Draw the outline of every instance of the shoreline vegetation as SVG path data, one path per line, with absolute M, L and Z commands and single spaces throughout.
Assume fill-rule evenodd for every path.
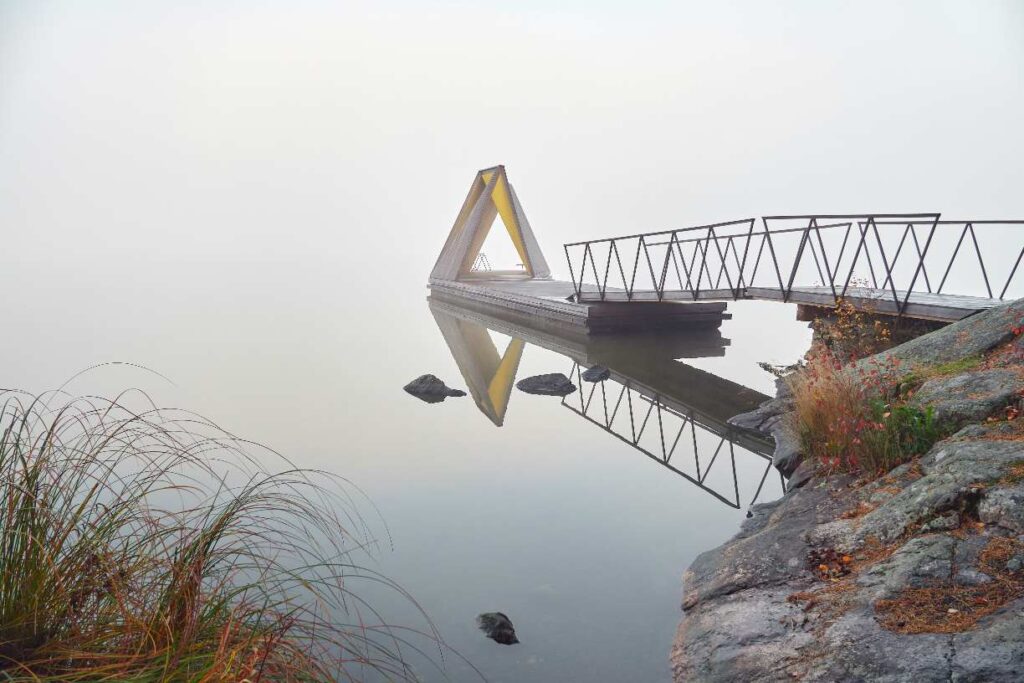
M 358 511 L 353 486 L 324 473 L 298 469 L 274 452 L 234 437 L 192 413 L 127 407 L 133 391 L 113 399 L 71 398 L 55 391 L 39 397 L 5 390 L 0 398 L 0 678 L 9 681 L 325 681 L 360 680 L 369 674 L 390 680 L 417 680 L 403 653 L 415 651 L 422 663 L 425 638 L 434 660 L 450 652 L 424 614 L 422 631 L 387 624 L 358 594 L 360 584 L 383 585 L 413 602 L 400 588 L 365 565 L 373 546 L 370 528 Z M 273 473 L 262 463 L 270 460 L 283 468 Z
M 893 346 L 885 324 L 856 317 L 839 307 L 824 331 L 815 323 L 816 343 L 804 361 L 778 381 L 778 396 L 752 412 L 732 418 L 735 425 L 773 434 L 777 442 L 773 463 L 789 477 L 786 494 L 778 501 L 757 505 L 734 539 L 696 558 L 684 576 L 683 614 L 671 655 L 675 681 L 767 680 L 1007 681 L 1024 679 L 1024 419 L 1020 419 L 1024 391 L 1024 300 L 1009 303 Z

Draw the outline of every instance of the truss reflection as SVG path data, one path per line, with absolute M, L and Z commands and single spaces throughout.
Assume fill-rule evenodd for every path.
M 684 478 L 729 506 L 740 509 L 742 504 L 736 460 L 738 450 L 741 457 L 757 457 L 764 461 L 758 485 L 748 504 L 752 505 L 759 498 L 771 471 L 772 441 L 727 425 L 724 429 L 717 423 L 706 423 L 694 409 L 657 394 L 650 395 L 627 379 L 614 373 L 608 380 L 589 384 L 582 380 L 583 367 L 574 362 L 569 375 L 580 388 L 577 393 L 563 398 L 562 405 L 676 474 Z M 729 466 L 715 468 L 715 464 L 727 461 Z M 731 489 L 729 496 L 720 491 L 724 488 Z M 703 467 L 701 460 L 702 449 L 706 456 Z

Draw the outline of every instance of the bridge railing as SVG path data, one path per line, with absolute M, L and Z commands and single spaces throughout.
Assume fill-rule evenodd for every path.
M 581 366 L 574 361 L 569 377 L 575 380 L 581 390 L 562 399 L 562 405 L 732 508 L 741 509 L 744 495 L 749 495 L 747 506 L 753 505 L 761 495 L 772 469 L 772 442 L 730 426 L 723 427 L 701 418 L 699 414 L 659 394 L 647 392 L 629 380 L 613 378 L 594 383 L 583 382 Z M 785 479 L 777 472 L 779 483 L 778 494 L 785 490 Z
M 877 300 L 884 311 L 903 315 L 912 296 L 952 294 L 994 301 L 1023 296 L 1024 220 L 941 220 L 939 213 L 890 214 L 877 213 L 773 216 L 566 244 L 565 252 L 578 301 L 647 301 L 721 299 L 751 297 L 791 301 L 795 292 L 834 303 L 847 296 Z
M 579 242 L 563 245 L 577 297 L 607 301 L 662 300 L 666 298 L 698 298 L 727 293 L 734 298 L 741 296 L 743 287 L 741 254 L 746 248 L 754 229 L 756 218 L 737 220 L 670 230 Z

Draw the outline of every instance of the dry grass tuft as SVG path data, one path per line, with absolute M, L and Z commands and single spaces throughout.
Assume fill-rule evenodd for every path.
M 804 368 L 787 379 L 795 402 L 790 427 L 799 435 L 804 451 L 832 470 L 863 473 L 871 477 L 878 476 L 926 451 L 943 434 L 930 409 L 920 409 L 901 400 L 895 390 L 899 369 L 895 366 L 876 366 L 865 368 L 844 367 L 835 356 L 820 352 L 810 356 Z
M 296 469 L 278 456 L 235 438 L 195 415 L 129 407 L 122 400 L 66 399 L 60 394 L 38 397 L 0 391 L 0 678 L 6 681 L 348 681 L 373 672 L 390 680 L 416 680 L 403 658 L 410 632 L 388 627 L 356 594 L 360 582 L 390 585 L 385 579 L 355 562 L 370 540 L 366 524 L 354 506 L 350 488 L 325 475 Z M 261 463 L 275 457 L 285 468 L 273 474 Z

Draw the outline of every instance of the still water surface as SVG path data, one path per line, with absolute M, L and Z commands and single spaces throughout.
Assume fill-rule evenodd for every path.
M 772 378 L 755 366 L 757 361 L 792 362 L 805 351 L 811 336 L 790 305 L 731 302 L 734 318 L 710 333 L 576 340 L 428 301 L 420 275 L 410 273 L 375 297 L 352 297 L 362 280 L 318 266 L 243 268 L 231 264 L 148 264 L 120 273 L 133 287 L 113 287 L 111 272 L 81 272 L 40 285 L 32 302 L 14 302 L 9 313 L 11 333 L 0 344 L 10 360 L 7 385 L 38 391 L 57 386 L 78 370 L 102 361 L 131 361 L 160 372 L 174 383 L 130 367 L 108 365 L 72 381 L 71 392 L 109 394 L 128 385 L 143 387 L 158 404 L 194 408 L 233 432 L 280 450 L 298 464 L 343 475 L 370 496 L 387 525 L 376 525 L 381 547 L 374 566 L 414 596 L 447 641 L 493 681 L 668 681 L 667 652 L 680 615 L 681 573 L 696 555 L 733 535 L 759 488 L 762 502 L 780 494 L 780 480 L 767 467 L 763 442 L 721 432 L 721 421 L 772 392 Z M 555 371 L 573 375 L 593 362 L 607 365 L 614 375 L 599 387 L 586 383 L 566 399 L 530 395 L 489 379 L 503 357 L 516 378 Z M 428 371 L 472 395 L 429 405 L 401 391 L 403 384 Z M 512 618 L 522 643 L 508 648 L 485 639 L 473 624 L 477 613 L 502 610 Z M 423 628 L 423 619 L 404 601 L 368 588 L 368 595 L 389 621 Z M 443 664 L 452 681 L 479 680 L 470 668 L 448 653 Z M 33 326 L 41 306 L 53 313 L 49 326 Z M 424 679 L 441 680 L 440 674 L 423 667 Z

